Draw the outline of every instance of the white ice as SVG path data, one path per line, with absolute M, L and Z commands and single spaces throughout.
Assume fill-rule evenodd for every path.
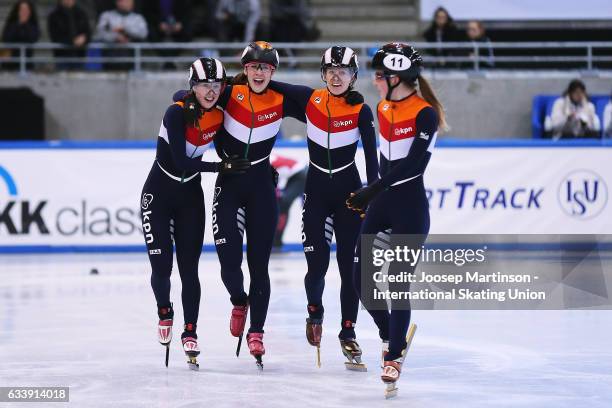
M 200 275 L 203 291 L 198 332 L 202 351 L 199 372 L 189 371 L 178 341 L 172 343 L 169 369 L 163 366 L 164 350 L 156 340 L 156 309 L 149 283 L 149 266 L 145 255 L 5 255 L 0 257 L 0 386 L 70 386 L 70 403 L 40 404 L 6 404 L 0 406 L 55 407 L 366 407 L 391 406 L 436 408 L 441 407 L 612 407 L 612 311 L 414 311 L 413 320 L 419 326 L 399 383 L 399 397 L 385 402 L 379 374 L 380 342 L 370 316 L 361 309 L 357 331 L 369 372 L 346 372 L 336 336 L 339 326 L 339 276 L 333 263 L 328 274 L 324 301 L 326 309 L 321 368 L 315 367 L 315 350 L 304 341 L 305 299 L 303 280 L 306 267 L 302 253 L 275 255 L 271 261 L 272 293 L 265 337 L 264 371 L 260 373 L 244 348 L 239 359 L 234 356 L 236 342 L 229 332 L 230 301 L 220 279 L 216 254 L 206 253 L 201 258 Z M 181 323 L 180 280 L 176 272 L 172 278 L 172 298 Z M 100 275 L 90 275 L 91 268 L 98 268 Z M 179 327 L 175 326 L 175 340 L 180 336 Z

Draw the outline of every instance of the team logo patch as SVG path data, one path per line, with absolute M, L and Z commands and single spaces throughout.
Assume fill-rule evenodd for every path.
M 226 243 L 226 239 L 225 238 L 222 238 L 215 240 L 215 244 L 218 245 L 224 244 Z
M 389 108 L 389 104 L 385 104 L 382 109 L 384 110 L 382 111 L 387 111 Z
M 314 252 L 314 247 L 312 246 L 305 246 L 304 248 L 304 252 Z
M 142 198 L 141 207 L 143 210 L 147 210 L 150 204 L 153 200 L 153 195 L 148 193 L 144 193 Z
M 161 249 L 151 249 L 153 250 L 149 250 L 149 254 L 152 255 L 161 254 Z
M 419 136 L 421 138 L 425 140 L 429 140 L 429 136 L 430 137 L 427 133 L 423 132 L 421 132 Z
M 320 97 L 316 97 L 314 100 L 315 103 L 319 104 L 321 102 L 321 98 Z
M 243 101 L 244 99 L 244 95 L 240 93 L 237 95 L 237 99 L 240 101 Z

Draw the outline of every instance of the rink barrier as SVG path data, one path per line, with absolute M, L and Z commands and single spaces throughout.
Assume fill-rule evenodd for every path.
M 470 140 L 447 137 L 438 139 L 435 147 L 446 148 L 561 148 L 607 148 L 612 147 L 612 140 L 608 139 L 600 140 L 560 140 L 562 141 L 524 139 Z M 157 142 L 152 140 L 144 141 L 75 141 L 63 140 L 61 141 L 0 141 L 0 150 L 69 150 L 130 149 L 151 150 L 155 148 Z M 145 245 L 126 244 L 122 245 L 83 245 L 68 244 L 64 245 L 0 245 L 0 254 L 53 253 L 145 253 Z M 556 249 L 549 244 L 537 243 L 533 244 L 513 244 L 495 247 L 496 249 L 510 251 L 543 251 Z M 307 145 L 305 141 L 278 140 L 275 147 L 304 149 Z M 281 252 L 303 252 L 302 244 L 296 242 L 284 246 Z M 203 252 L 211 252 L 215 250 L 214 245 L 206 244 L 203 248 Z M 611 245 L 605 244 L 605 250 L 612 250 Z M 590 247 L 595 242 L 581 243 Z M 335 245 L 331 248 L 335 251 Z
M 37 245 L 21 245 L 17 246 L 0 246 L 0 254 L 4 255 L 17 254 L 51 254 L 74 253 L 146 253 L 146 245 L 61 245 L 57 246 Z M 491 251 L 526 252 L 560 251 L 579 252 L 595 250 L 602 251 L 612 251 L 612 242 L 581 241 L 572 243 L 564 242 L 563 247 L 558 243 L 487 243 L 487 249 Z M 431 245 L 425 245 L 429 248 L 441 248 L 445 249 L 479 247 L 482 243 L 462 242 L 460 246 L 455 243 L 437 242 Z M 289 252 L 303 252 L 302 244 L 294 244 L 284 244 L 281 250 L 276 252 L 284 253 Z M 204 245 L 201 253 L 212 253 L 216 251 L 214 245 Z M 334 242 L 331 246 L 332 251 L 337 250 Z M 243 251 L 246 251 L 246 246 L 243 246 Z
M 612 147 L 612 139 L 584 140 L 560 140 L 556 141 L 543 139 L 519 138 L 488 140 L 462 139 L 447 137 L 441 137 L 436 140 L 436 148 L 497 148 L 520 147 L 570 148 L 579 147 Z M 0 149 L 106 149 L 152 149 L 156 147 L 157 141 L 114 141 L 0 141 Z M 279 140 L 275 143 L 275 147 L 286 148 L 302 148 L 307 147 L 306 141 L 299 141 Z

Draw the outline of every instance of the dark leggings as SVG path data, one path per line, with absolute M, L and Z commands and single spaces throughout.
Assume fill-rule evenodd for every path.
M 419 246 L 424 243 L 424 239 L 428 233 L 430 224 L 429 209 L 422 177 L 402 184 L 381 193 L 369 206 L 360 234 L 376 234 L 385 231 L 395 234 L 418 234 L 422 242 L 412 244 Z M 368 311 L 373 318 L 378 328 L 381 339 L 389 341 L 389 352 L 386 359 L 391 360 L 398 358 L 406 345 L 405 339 L 411 318 L 411 309 L 405 310 L 391 308 L 390 313 L 383 304 L 381 308 L 380 303 L 374 304 L 370 299 L 366 300 L 362 298 L 363 304 L 367 306 Z M 356 246 L 354 270 L 355 286 L 360 296 L 372 296 L 361 292 L 361 239 Z M 393 239 L 391 243 L 393 248 Z
M 174 180 L 162 172 L 155 162 L 144 185 L 141 197 L 141 211 L 142 223 L 148 254 L 152 269 L 151 284 L 158 307 L 170 306 L 170 279 L 173 261 L 173 239 L 176 250 L 177 263 L 182 284 L 182 300 L 185 322 L 197 324 L 201 291 L 198 275 L 198 265 L 203 243 L 205 219 L 204 198 L 199 175 L 185 183 Z
M 358 190 L 361 186 L 359 174 L 355 165 L 331 175 L 311 166 L 307 175 L 302 216 L 302 241 L 307 262 L 308 270 L 304 281 L 309 305 L 317 305 L 322 312 L 322 297 L 325 283 L 324 279 L 329 266 L 332 231 L 336 236 L 337 250 L 336 254 L 341 280 L 340 300 L 341 312 L 341 327 L 340 338 L 355 338 L 354 326 L 358 313 L 359 299 L 353 285 L 353 266 L 354 250 L 358 238 L 361 221 L 358 213 L 347 208 L 346 202 L 351 192 Z M 312 317 L 323 317 L 315 313 L 311 313 Z
M 272 172 L 269 161 L 254 164 L 245 174 L 218 176 L 212 210 L 214 239 L 221 266 L 221 276 L 224 284 L 230 295 L 230 299 L 233 305 L 244 305 L 248 301 L 250 308 L 250 332 L 262 333 L 267 313 L 270 295 L 270 282 L 268 267 L 271 250 L 278 217 L 278 208 L 272 176 Z M 250 277 L 250 285 L 248 295 L 244 291 L 243 273 L 241 269 L 243 254 L 243 234 L 246 230 L 247 244 L 247 261 Z

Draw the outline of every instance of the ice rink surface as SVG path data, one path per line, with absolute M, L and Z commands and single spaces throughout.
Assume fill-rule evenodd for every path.
M 304 334 L 306 300 L 302 281 L 307 266 L 301 253 L 275 255 L 271 262 L 272 294 L 265 335 L 264 371 L 260 373 L 244 347 L 239 359 L 234 356 L 236 341 L 229 333 L 230 300 L 221 282 L 216 254 L 206 252 L 200 260 L 200 277 L 203 289 L 198 332 L 201 351 L 199 372 L 189 371 L 179 343 L 182 314 L 180 303 L 180 280 L 176 272 L 172 278 L 172 297 L 177 313 L 169 368 L 164 368 L 164 350 L 156 338 L 157 311 L 149 284 L 149 265 L 145 255 L 0 255 L 0 386 L 70 386 L 70 403 L 38 404 L 0 403 L 1 407 L 183 407 L 369 407 L 392 406 L 416 408 L 465 407 L 576 407 L 605 408 L 612 407 L 612 311 L 414 311 L 413 320 L 419 327 L 400 378 L 398 398 L 386 401 L 383 396 L 383 385 L 379 378 L 380 341 L 370 316 L 362 309 L 356 330 L 369 369 L 368 373 L 346 372 L 337 339 L 339 324 L 339 276 L 334 263 L 328 274 L 324 301 L 326 310 L 322 347 L 322 368 L 315 366 L 315 349 L 307 344 Z M 98 268 L 99 275 L 89 274 L 92 268 Z

